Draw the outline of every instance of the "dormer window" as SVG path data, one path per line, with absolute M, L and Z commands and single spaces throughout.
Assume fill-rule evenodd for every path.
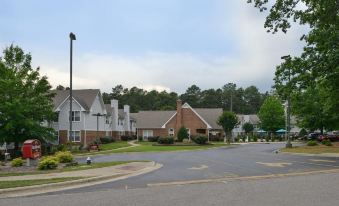
M 71 116 L 72 122 L 79 122 L 80 120 L 80 111 L 72 111 L 72 118 Z

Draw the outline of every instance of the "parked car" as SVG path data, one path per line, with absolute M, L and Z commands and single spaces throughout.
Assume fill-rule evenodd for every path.
M 329 136 L 328 134 L 326 138 L 331 141 L 334 142 L 335 141 L 339 141 L 339 134 L 329 134 Z
M 320 135 L 320 133 L 309 133 L 307 136 L 307 140 L 320 140 L 318 138 Z
M 328 140 L 328 135 L 326 134 L 320 134 L 317 139 L 319 141 Z

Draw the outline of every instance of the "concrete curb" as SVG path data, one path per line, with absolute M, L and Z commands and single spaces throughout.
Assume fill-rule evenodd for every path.
M 324 153 L 318 154 L 302 153 L 297 153 L 287 152 L 283 152 L 279 150 L 279 153 L 283 154 L 287 154 L 301 156 L 319 157 L 337 157 L 337 158 L 339 157 L 339 153 Z
M 114 154 L 109 152 L 114 151 L 115 151 L 131 148 L 141 146 L 138 144 L 133 143 L 135 142 L 126 142 L 131 146 L 117 148 L 115 149 L 108 150 L 102 151 L 100 151 L 89 153 L 90 152 L 76 155 L 74 155 L 74 158 L 79 158 L 89 156 L 97 156 L 101 155 Z M 103 152 L 107 152 L 108 153 L 103 153 Z
M 151 167 L 147 167 L 132 173 L 116 173 L 113 175 L 109 175 L 93 177 L 76 180 L 55 183 L 38 185 L 21 187 L 4 189 L 0 189 L 0 198 L 18 197 L 34 195 L 46 193 L 59 191 L 78 188 L 99 184 L 121 180 L 140 175 L 155 171 L 155 170 L 159 169 L 164 165 L 154 162 L 150 162 L 154 165 Z

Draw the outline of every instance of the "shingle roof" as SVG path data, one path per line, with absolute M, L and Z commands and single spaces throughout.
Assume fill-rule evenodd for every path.
M 132 116 L 137 119 L 136 120 L 137 124 L 137 128 L 160 128 L 174 115 L 176 111 L 139 111 L 139 113 L 135 115 L 135 112 Z
M 212 128 L 213 129 L 222 129 L 222 127 L 216 123 L 219 117 L 223 112 L 222 108 L 193 108 Z
M 74 90 L 72 91 L 72 95 L 74 98 L 84 109 L 89 110 L 90 110 L 91 107 L 97 95 L 100 91 L 99 89 L 84 89 L 80 90 Z M 54 107 L 54 109 L 58 109 L 57 108 L 69 95 L 69 90 L 52 90 L 53 93 L 57 93 L 56 94 L 53 99 Z
M 130 115 L 136 119 L 137 123 L 137 128 L 160 128 L 177 112 L 175 111 L 140 111 L 139 113 L 134 113 Z M 222 129 L 222 127 L 217 124 L 217 120 L 220 115 L 222 114 L 223 110 L 220 108 L 197 108 L 193 110 L 195 110 L 212 128 L 213 129 Z

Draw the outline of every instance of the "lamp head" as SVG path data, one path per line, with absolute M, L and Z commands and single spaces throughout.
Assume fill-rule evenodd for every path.
M 73 35 L 72 31 L 69 35 L 70 39 L 72 40 L 76 40 L 76 37 L 74 33 Z

